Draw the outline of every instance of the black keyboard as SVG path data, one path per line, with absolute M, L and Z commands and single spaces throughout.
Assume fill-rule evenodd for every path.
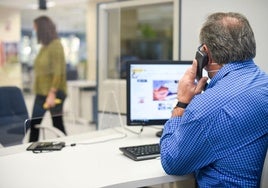
M 121 147 L 119 148 L 123 153 L 123 154 L 132 159 L 136 161 L 138 161 L 150 159 L 154 159 L 160 156 L 160 145 L 157 143 L 155 143 L 153 144 L 138 145 L 134 146 Z

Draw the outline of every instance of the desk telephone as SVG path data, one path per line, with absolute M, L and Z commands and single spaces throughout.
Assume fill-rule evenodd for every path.
M 31 144 L 27 149 L 27 151 L 32 151 L 39 152 L 46 151 L 50 151 L 61 150 L 64 146 L 65 148 L 65 143 L 63 142 L 35 142 Z

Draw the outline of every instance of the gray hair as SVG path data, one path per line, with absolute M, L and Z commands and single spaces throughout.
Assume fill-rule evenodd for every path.
M 216 63 L 221 64 L 226 64 L 230 62 L 240 62 L 252 59 L 256 56 L 256 45 L 253 31 L 246 17 L 238 13 L 228 12 L 230 13 L 224 13 L 220 12 L 212 14 L 208 17 L 201 30 L 200 35 L 200 42 L 207 45 L 211 53 L 212 58 Z

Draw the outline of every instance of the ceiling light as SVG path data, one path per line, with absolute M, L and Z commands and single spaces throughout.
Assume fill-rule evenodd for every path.
M 39 9 L 42 10 L 46 10 L 47 9 L 47 5 L 46 0 L 39 0 Z

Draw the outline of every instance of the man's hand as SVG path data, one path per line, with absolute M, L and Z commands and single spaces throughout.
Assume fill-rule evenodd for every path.
M 194 60 L 192 66 L 189 68 L 187 70 L 179 81 L 178 88 L 178 92 L 177 97 L 179 101 L 185 103 L 189 103 L 196 94 L 200 94 L 203 90 L 205 86 L 208 79 L 207 77 L 202 77 L 197 84 L 195 81 L 197 68 L 197 62 L 198 61 Z

